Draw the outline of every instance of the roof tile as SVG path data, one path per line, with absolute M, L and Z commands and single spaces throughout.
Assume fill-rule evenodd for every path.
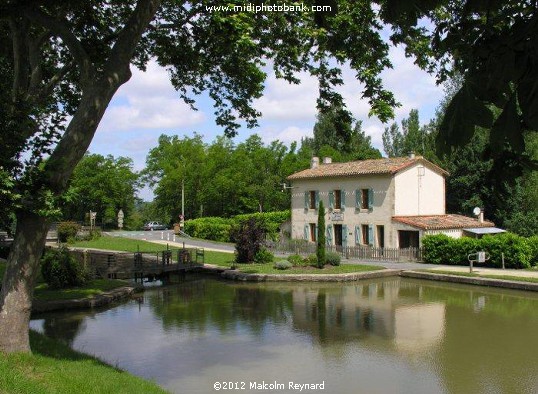
M 340 163 L 319 164 L 316 168 L 311 168 L 300 171 L 288 176 L 288 180 L 306 179 L 313 178 L 338 177 L 360 175 L 389 174 L 394 174 L 416 163 L 420 163 L 427 166 L 433 170 L 444 175 L 448 174 L 446 171 L 425 159 L 421 155 L 413 158 L 406 157 L 396 158 L 391 158 L 373 159 Z
M 476 228 L 489 227 L 493 227 L 495 223 L 488 221 L 481 222 L 477 219 L 461 215 L 453 214 L 448 214 L 444 215 L 432 215 L 410 216 L 393 216 L 391 220 L 422 229 L 427 230 L 454 229 L 466 228 L 471 227 Z

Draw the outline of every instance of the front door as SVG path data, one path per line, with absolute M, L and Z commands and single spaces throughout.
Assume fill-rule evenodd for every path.
M 342 225 L 336 224 L 334 225 L 335 241 L 335 245 L 341 247 L 342 245 Z

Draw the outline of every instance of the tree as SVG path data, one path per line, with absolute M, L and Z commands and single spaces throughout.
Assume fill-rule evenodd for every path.
M 317 262 L 318 268 L 323 268 L 325 264 L 326 256 L 325 244 L 326 240 L 325 233 L 325 211 L 323 201 L 320 200 L 318 210 L 317 233 L 317 245 L 316 252 Z
M 194 106 L 193 96 L 206 90 L 215 103 L 216 121 L 230 137 L 238 131 L 236 116 L 245 120 L 247 126 L 255 126 L 258 114 L 251 104 L 253 99 L 261 96 L 266 75 L 263 66 L 270 59 L 276 75 L 294 83 L 300 82 L 294 75 L 303 70 L 319 79 L 319 108 L 344 101 L 334 88 L 343 83 L 338 64 L 348 63 L 364 86 L 363 97 L 369 101 L 372 114 L 385 121 L 391 117 L 396 103 L 392 94 L 384 89 L 379 74 L 390 65 L 387 46 L 380 36 L 381 26 L 376 5 L 366 1 L 342 1 L 329 12 L 299 12 L 295 9 L 286 12 L 250 13 L 218 3 L 163 0 L 129 0 L 121 2 L 74 0 L 27 1 L 9 0 L 0 4 L 0 85 L 11 93 L 2 99 L 3 140 L 11 142 L 2 148 L 2 184 L 10 193 L 12 203 L 7 212 L 15 212 L 17 226 L 0 293 L 0 351 L 30 351 L 27 330 L 37 269 L 51 216 L 57 213 L 57 197 L 66 191 L 73 170 L 86 152 L 98 125 L 117 89 L 131 78 L 131 64 L 143 70 L 149 59 L 156 59 L 160 65 L 167 67 L 173 84 L 182 99 Z M 308 0 L 304 5 L 318 4 L 313 0 Z M 29 157 L 24 164 L 21 157 Z
M 408 54 L 414 54 L 417 63 L 423 67 L 436 72 L 441 83 L 456 73 L 463 77 L 462 84 L 448 104 L 440 126 L 437 140 L 439 147 L 446 153 L 453 147 L 466 145 L 476 132 L 476 125 L 490 130 L 488 155 L 493 159 L 497 178 L 508 182 L 522 174 L 524 166 L 536 168 L 536 163 L 525 152 L 525 134 L 538 131 L 538 53 L 536 49 L 538 33 L 538 9 L 535 2 L 530 0 L 518 1 L 447 1 L 433 0 L 417 4 L 415 0 L 384 1 L 381 12 L 385 21 L 393 25 L 392 43 L 406 45 Z M 426 19 L 432 23 L 430 28 L 421 27 L 417 22 Z
M 355 120 L 349 111 L 342 107 L 338 106 L 332 106 L 328 110 L 320 111 L 313 131 L 314 137 L 303 139 L 303 145 L 310 147 L 315 155 L 322 157 L 329 157 L 338 162 L 354 160 L 361 160 L 381 157 L 381 153 L 371 145 L 371 136 L 366 136 L 362 128 L 362 121 Z
M 130 158 L 120 157 L 116 159 L 110 155 L 106 157 L 100 155 L 87 153 L 74 170 L 69 188 L 63 198 L 67 201 L 62 208 L 64 218 L 79 221 L 84 221 L 89 209 L 97 213 L 104 226 L 115 227 L 117 222 L 117 215 L 120 209 L 124 212 L 126 226 L 130 225 L 131 215 L 134 210 L 135 200 L 135 194 L 139 186 L 138 181 L 138 174 L 133 171 L 133 163 Z

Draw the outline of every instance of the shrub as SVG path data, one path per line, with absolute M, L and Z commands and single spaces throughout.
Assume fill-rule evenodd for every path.
M 529 237 L 527 240 L 528 246 L 529 244 L 530 252 L 531 256 L 530 261 L 531 266 L 538 266 L 538 235 L 534 235 L 536 236 Z
M 185 227 L 184 229 L 187 234 L 194 237 L 222 242 L 230 242 L 231 237 L 230 237 L 233 221 L 230 219 L 215 217 L 206 217 L 202 218 L 194 219 L 185 222 Z
M 444 234 L 440 234 L 438 235 L 428 235 L 423 238 L 422 243 L 424 250 L 424 262 L 432 264 L 446 264 L 450 257 L 450 250 L 449 245 L 451 238 Z
M 299 266 L 303 265 L 303 259 L 300 255 L 294 254 L 295 255 L 291 255 L 288 257 L 288 261 L 294 266 Z
M 341 257 L 338 253 L 332 252 L 327 252 L 325 258 L 326 263 L 331 265 L 334 266 L 339 266 L 341 261 Z
M 265 264 L 272 263 L 274 260 L 274 255 L 269 250 L 265 248 L 261 248 L 256 254 L 254 258 L 254 262 L 258 264 Z
M 274 267 L 275 269 L 284 270 L 291 268 L 293 266 L 290 262 L 286 260 L 281 260 L 283 261 L 277 261 L 274 265 Z
M 81 286 L 88 282 L 89 278 L 89 274 L 84 268 L 69 252 L 66 248 L 60 248 L 47 250 L 41 260 L 41 271 L 43 278 L 50 288 L 58 289 L 76 286 Z
M 237 223 L 253 218 L 259 221 L 263 226 L 265 232 L 267 236 L 274 240 L 278 239 L 280 225 L 291 218 L 291 210 L 284 210 L 286 211 L 266 212 L 261 212 L 249 214 L 244 214 L 235 216 L 232 220 Z
M 312 266 L 316 267 L 318 263 L 318 259 L 316 255 L 314 254 L 312 254 L 308 256 L 303 260 L 303 265 L 306 266 Z
M 265 238 L 265 233 L 263 224 L 253 217 L 241 223 L 232 230 L 232 237 L 236 244 L 236 263 L 252 263 L 256 255 L 261 248 Z
M 60 222 L 57 227 L 57 233 L 59 241 L 64 243 L 75 239 L 76 236 L 81 227 L 78 223 L 70 221 Z
M 486 251 L 490 258 L 486 263 L 487 266 L 502 267 L 502 255 L 504 252 L 505 268 L 529 268 L 535 259 L 535 256 L 533 240 L 529 239 L 510 233 L 496 235 L 487 235 L 480 239 L 476 239 L 464 237 L 459 239 L 454 239 L 442 234 L 438 235 L 427 236 L 423 238 L 424 256 L 425 263 L 442 264 L 456 264 L 465 265 L 469 264 L 468 259 L 468 255 L 480 251 Z

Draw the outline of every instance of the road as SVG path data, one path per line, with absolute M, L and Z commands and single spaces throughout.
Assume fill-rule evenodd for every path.
M 235 249 L 234 244 L 229 244 L 191 238 L 175 236 L 173 230 L 166 230 L 162 231 L 122 231 L 106 232 L 105 235 L 130 238 L 163 244 L 168 244 L 181 247 L 184 243 L 186 247 L 197 247 L 209 250 L 233 253 Z

